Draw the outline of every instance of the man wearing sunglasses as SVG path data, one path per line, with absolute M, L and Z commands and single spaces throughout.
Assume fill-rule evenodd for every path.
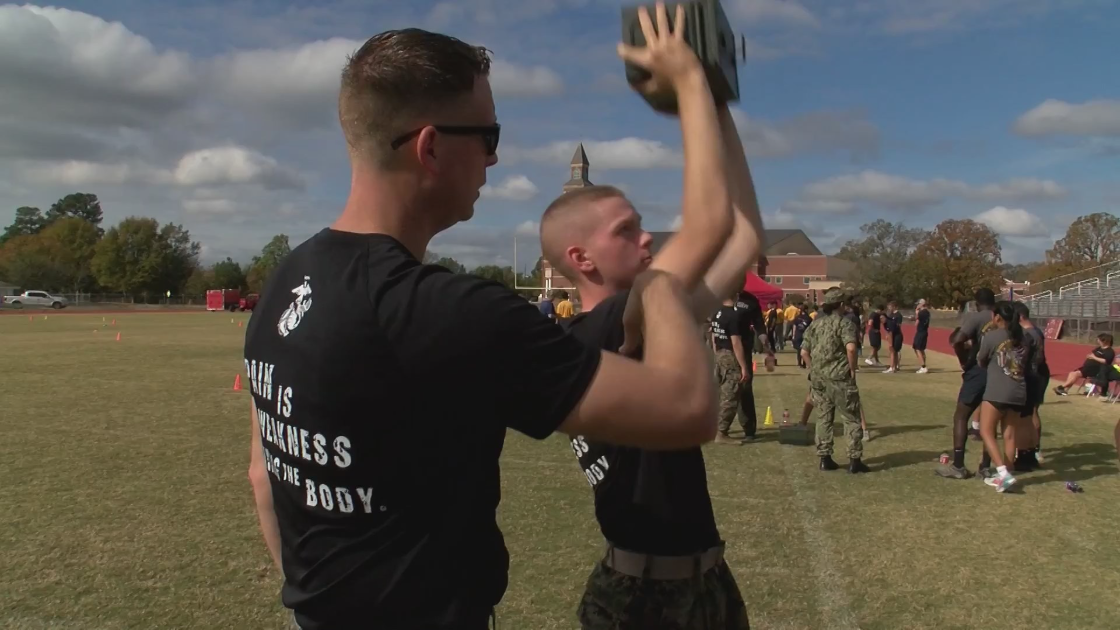
M 500 496 L 499 459 L 508 427 L 540 440 L 556 432 L 641 448 L 688 448 L 714 439 L 715 394 L 710 362 L 685 302 L 685 286 L 669 272 L 642 273 L 631 292 L 629 330 L 644 334 L 644 357 L 640 362 L 584 345 L 503 285 L 420 262 L 433 235 L 470 218 L 488 167 L 495 165 L 499 130 L 488 80 L 488 51 L 442 35 L 411 29 L 377 34 L 352 56 L 342 74 L 338 113 L 352 163 L 351 194 L 338 220 L 293 250 L 271 275 L 247 331 L 244 356 L 252 390 L 251 479 L 264 538 L 285 579 L 280 598 L 303 630 L 369 627 L 473 630 L 485 628 L 507 587 L 509 556 L 495 518 Z M 730 232 L 730 217 L 715 227 Z M 466 368 L 448 375 L 447 365 Z

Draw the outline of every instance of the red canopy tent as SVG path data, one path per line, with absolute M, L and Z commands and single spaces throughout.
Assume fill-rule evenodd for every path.
M 763 306 L 769 301 L 780 302 L 784 301 L 784 292 L 780 289 L 766 282 L 757 275 L 751 272 L 747 272 L 743 288 L 743 291 L 750 293 L 756 297 Z

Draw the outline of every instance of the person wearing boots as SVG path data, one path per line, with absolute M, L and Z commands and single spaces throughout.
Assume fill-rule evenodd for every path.
M 851 321 L 844 318 L 841 306 L 845 296 L 839 289 L 832 289 L 825 293 L 822 314 L 807 330 L 802 343 L 801 357 L 809 365 L 812 403 L 817 413 L 816 442 L 820 470 L 834 470 L 840 467 L 832 458 L 834 438 L 833 431 L 835 418 L 838 413 L 844 423 L 849 461 L 848 471 L 853 474 L 871 472 L 862 461 L 863 449 L 860 396 L 856 381 L 856 373 L 858 330 Z

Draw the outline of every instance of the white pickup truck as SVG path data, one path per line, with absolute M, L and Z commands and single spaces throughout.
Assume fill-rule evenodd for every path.
M 3 297 L 3 304 L 8 307 L 21 308 L 25 306 L 42 307 L 48 307 L 59 309 L 66 307 L 69 304 L 66 298 L 58 296 L 54 296 L 44 291 L 26 291 L 19 295 Z

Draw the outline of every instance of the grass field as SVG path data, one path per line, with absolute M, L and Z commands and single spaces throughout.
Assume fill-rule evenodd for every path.
M 279 580 L 259 535 L 248 482 L 248 393 L 229 391 L 241 365 L 243 329 L 217 313 L 108 315 L 51 313 L 4 313 L 0 323 L 0 564 L 0 629 L 283 628 L 288 616 L 278 605 Z M 904 374 L 861 373 L 860 384 L 875 438 L 865 449 L 873 474 L 818 473 L 812 448 L 780 446 L 772 429 L 756 445 L 706 447 L 711 493 L 729 557 L 757 629 L 1046 628 L 1120 628 L 1120 544 L 1120 477 L 1111 435 L 1118 408 L 1081 398 L 1051 398 L 1044 408 L 1046 469 L 1022 476 L 1020 493 L 1001 496 L 978 480 L 949 481 L 933 475 L 934 460 L 951 445 L 950 421 L 959 374 L 950 358 L 934 354 L 929 375 L 913 375 L 913 357 L 904 355 Z M 499 610 L 499 627 L 510 630 L 575 629 L 574 611 L 585 577 L 602 549 L 588 488 L 565 438 L 536 442 L 511 433 L 503 460 L 502 524 L 512 555 L 511 585 Z M 807 383 L 787 354 L 776 373 L 759 375 L 755 388 L 760 407 L 797 416 Z M 1079 481 L 1086 492 L 1074 495 L 1063 488 L 1065 480 Z M 979 443 L 969 442 L 968 464 L 975 470 Z

